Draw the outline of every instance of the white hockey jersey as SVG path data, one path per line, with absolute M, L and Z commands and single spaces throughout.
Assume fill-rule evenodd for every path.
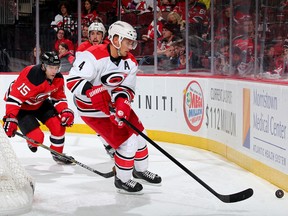
M 129 53 L 126 57 L 122 57 L 115 59 L 110 56 L 109 48 L 109 44 L 100 44 L 102 45 L 93 46 L 85 51 L 76 53 L 76 57 L 67 80 L 67 87 L 74 95 L 74 102 L 81 116 L 94 117 L 107 117 L 107 115 L 100 111 L 93 108 L 91 100 L 87 97 L 85 93 L 88 88 L 91 88 L 91 85 L 96 86 L 101 85 L 105 86 L 111 96 L 113 104 L 115 97 L 119 94 L 125 94 L 131 102 L 133 100 L 136 82 L 136 76 L 138 69 L 138 64 L 134 56 Z

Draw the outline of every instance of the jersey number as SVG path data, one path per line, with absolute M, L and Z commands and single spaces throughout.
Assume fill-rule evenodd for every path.
M 23 84 L 17 88 L 23 96 L 27 95 L 30 90 L 30 89 L 25 83 L 21 83 Z
M 78 66 L 80 71 L 81 71 L 85 63 L 85 61 L 84 61 Z

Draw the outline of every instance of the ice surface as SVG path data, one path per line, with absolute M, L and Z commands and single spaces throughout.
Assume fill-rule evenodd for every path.
M 163 180 L 161 188 L 144 184 L 144 195 L 125 195 L 117 193 L 114 184 L 114 178 L 106 179 L 77 165 L 73 166 L 56 165 L 48 151 L 40 147 L 37 152 L 33 153 L 29 150 L 25 141 L 19 137 L 10 139 L 17 156 L 25 168 L 35 179 L 36 187 L 32 211 L 24 216 L 69 216 L 73 215 L 82 216 L 98 215 L 130 216 L 197 216 L 203 215 L 224 216 L 288 216 L 288 194 L 281 199 L 276 198 L 274 194 L 277 187 L 230 162 L 220 156 L 210 152 L 190 147 L 160 142 L 155 141 L 164 149 L 216 191 L 221 194 L 228 194 L 238 192 L 251 187 L 254 191 L 254 196 L 244 201 L 230 204 L 223 203 L 156 149 L 149 144 L 150 160 L 149 170 L 161 175 Z M 68 155 L 73 156 L 76 160 L 102 172 L 107 172 L 111 170 L 113 162 L 106 153 L 97 135 L 67 134 L 64 152 Z M 48 134 L 45 134 L 45 140 L 44 144 L 49 146 Z

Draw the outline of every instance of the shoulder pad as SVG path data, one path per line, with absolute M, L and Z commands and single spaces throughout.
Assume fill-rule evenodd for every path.
M 55 78 L 64 78 L 62 74 L 59 72 L 55 75 Z
M 33 66 L 30 70 L 27 75 L 27 79 L 34 85 L 37 86 L 44 82 L 46 79 L 45 73 L 41 68 L 41 64 L 40 64 Z

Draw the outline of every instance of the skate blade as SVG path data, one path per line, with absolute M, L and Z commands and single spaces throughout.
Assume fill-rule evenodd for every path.
M 130 195 L 143 195 L 144 193 L 142 190 L 137 192 L 129 192 L 125 190 L 121 189 L 117 189 L 117 192 L 121 194 Z
M 147 181 L 142 179 L 134 178 L 134 180 L 144 185 L 146 185 L 158 187 L 162 186 L 162 184 L 161 183 L 163 182 L 158 183 L 151 183 Z

